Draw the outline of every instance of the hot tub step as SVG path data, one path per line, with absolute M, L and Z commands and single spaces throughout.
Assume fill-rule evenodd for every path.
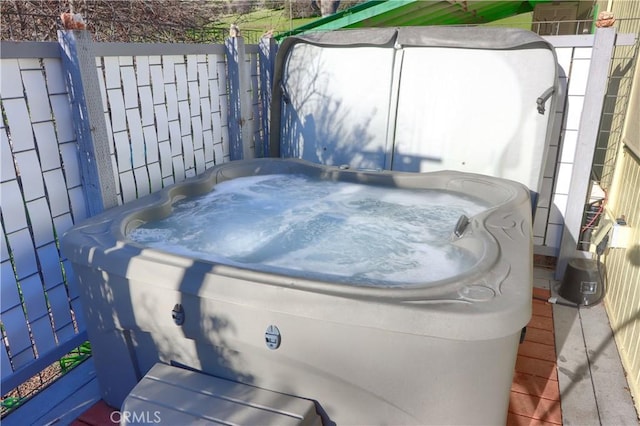
M 262 389 L 232 381 L 218 378 L 164 364 L 157 363 L 134 388 L 125 399 L 121 412 L 121 424 L 125 425 L 154 423 L 171 424 L 208 424 L 241 425 L 278 425 L 321 426 L 321 418 L 316 412 L 314 403 L 309 400 Z

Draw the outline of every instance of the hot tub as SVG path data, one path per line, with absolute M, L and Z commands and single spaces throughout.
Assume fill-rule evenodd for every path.
M 292 159 L 255 159 L 219 165 L 200 176 L 89 219 L 63 236 L 63 247 L 78 277 L 102 395 L 107 403 L 117 408 L 141 377 L 157 362 L 177 365 L 273 391 L 312 399 L 326 424 L 504 424 L 520 332 L 531 316 L 532 263 L 531 206 L 528 187 L 509 180 L 461 172 L 415 173 L 353 170 Z M 210 242 L 214 257 L 177 248 L 173 237 L 167 237 L 167 249 L 151 248 L 129 238 L 155 222 L 162 228 L 174 210 L 201 209 L 194 201 L 218 191 L 223 195 L 218 204 L 243 198 L 228 187 L 250 178 L 267 185 L 287 177 L 331 184 L 360 203 L 359 189 L 372 189 L 379 197 L 364 196 L 373 204 L 386 203 L 395 190 L 419 199 L 435 194 L 446 198 L 455 212 L 448 225 L 429 237 L 436 263 L 403 265 L 405 272 L 421 267 L 419 274 L 369 275 L 354 261 L 352 277 L 334 262 L 318 262 L 319 267 L 265 261 L 265 246 L 270 254 L 282 235 L 266 236 L 253 252 L 225 256 L 222 236 Z M 346 240 L 357 246 L 370 243 L 340 230 L 333 238 L 341 251 Z M 303 250 L 305 244 L 331 247 L 331 239 L 310 237 L 285 251 Z M 447 260 L 453 261 L 453 272 L 428 272 Z M 416 240 L 419 229 L 388 239 Z M 204 232 L 221 226 L 204 220 L 199 224 Z M 283 200 L 262 210 L 265 219 Z M 408 206 L 408 213 L 427 208 Z M 389 250 L 389 263 L 399 257 Z M 235 236 L 225 243 L 231 244 L 242 236 Z M 375 263 L 386 263 L 382 255 Z M 245 214 L 238 206 L 237 216 Z M 260 228 L 249 228 L 250 235 Z

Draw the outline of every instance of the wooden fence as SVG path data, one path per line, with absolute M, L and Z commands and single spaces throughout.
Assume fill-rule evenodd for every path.
M 59 249 L 59 237 L 75 223 L 106 208 L 129 201 L 199 173 L 221 162 L 264 155 L 267 151 L 272 65 L 276 46 L 268 39 L 257 45 L 244 45 L 242 39 L 230 39 L 223 45 L 92 43 L 87 32 L 60 32 L 60 43 L 2 42 L 0 99 L 3 118 L 0 122 L 1 166 L 0 192 L 2 221 L 1 280 L 2 347 L 0 354 L 3 395 L 86 339 L 75 278 L 68 262 Z M 556 47 L 563 90 L 556 118 L 556 127 L 534 224 L 535 252 L 557 257 L 566 243 L 566 253 L 575 252 L 576 242 L 568 238 L 578 233 L 590 177 L 581 162 L 591 164 L 597 131 L 586 125 L 587 117 L 597 117 L 603 102 L 600 85 L 605 84 L 612 43 L 635 43 L 634 36 L 616 35 L 614 28 L 599 30 L 595 35 L 546 37 Z

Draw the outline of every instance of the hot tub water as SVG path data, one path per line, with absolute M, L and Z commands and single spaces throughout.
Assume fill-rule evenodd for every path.
M 432 189 L 406 189 L 318 179 L 309 176 L 277 174 L 238 178 L 221 183 L 209 194 L 174 203 L 172 214 L 161 220 L 147 223 L 130 232 L 128 237 L 140 244 L 162 250 L 262 271 L 290 274 L 315 279 L 329 279 L 348 284 L 400 287 L 420 285 L 457 275 L 473 266 L 476 260 L 470 253 L 451 244 L 450 236 L 460 215 L 472 216 L 486 209 L 489 203 L 464 195 Z

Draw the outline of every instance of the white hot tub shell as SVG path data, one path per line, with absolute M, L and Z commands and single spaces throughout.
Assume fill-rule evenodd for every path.
M 516 32 L 508 46 L 491 30 L 483 45 L 484 30 L 474 32 L 473 47 L 459 47 L 462 29 L 437 30 L 435 39 L 460 60 L 457 50 L 487 51 L 502 71 L 519 72 L 514 62 L 495 53 L 528 52 L 545 63 L 539 66 L 544 72 L 517 94 L 518 101 L 534 110 L 517 109 L 525 124 L 493 133 L 500 136 L 491 149 L 494 162 L 477 158 L 477 148 L 452 147 L 426 148 L 411 141 L 426 134 L 407 117 L 409 109 L 397 100 L 403 96 L 401 72 L 391 66 L 387 91 L 394 100 L 381 108 L 399 119 L 391 133 L 388 121 L 382 134 L 368 139 L 369 145 L 349 154 L 341 141 L 333 141 L 336 155 L 328 157 L 319 137 L 317 102 L 296 105 L 297 96 L 286 68 L 305 57 L 332 62 L 333 49 L 361 49 L 390 57 L 397 66 L 399 51 L 408 57 L 432 38 L 428 28 L 402 34 L 402 28 L 372 32 L 365 44 L 359 31 L 351 44 L 332 45 L 330 33 L 283 43 L 276 71 L 275 117 L 283 126 L 273 133 L 271 150 L 274 155 L 303 158 L 242 160 L 219 165 L 197 177 L 98 215 L 76 226 L 63 237 L 63 248 L 78 279 L 102 396 L 108 404 L 118 407 L 144 374 L 157 362 L 181 366 L 268 390 L 313 400 L 325 424 L 505 424 L 519 337 L 531 317 L 532 260 L 532 214 L 530 194 L 540 188 L 550 111 L 540 113 L 540 104 L 550 106 L 552 99 L 536 97 L 555 85 L 555 55 L 543 40 L 529 33 Z M 452 228 L 447 240 L 472 256 L 474 266 L 450 277 L 404 286 L 379 287 L 290 274 L 176 254 L 135 243 L 126 235 L 141 225 L 170 216 L 175 202 L 215 191 L 219 183 L 252 175 L 301 174 L 319 179 L 403 189 L 431 189 L 484 200 L 488 207 Z M 295 56 L 296 46 L 309 50 L 323 49 L 316 54 Z M 437 162 L 461 171 L 435 171 Z M 315 126 L 298 121 L 296 133 L 291 125 L 293 115 Z M 501 47 L 492 49 L 490 42 L 500 39 Z M 360 168 L 393 169 L 366 172 Z M 410 61 L 402 71 L 411 75 Z M 521 146 L 511 138 L 523 136 Z M 514 156 L 518 149 L 526 158 Z

